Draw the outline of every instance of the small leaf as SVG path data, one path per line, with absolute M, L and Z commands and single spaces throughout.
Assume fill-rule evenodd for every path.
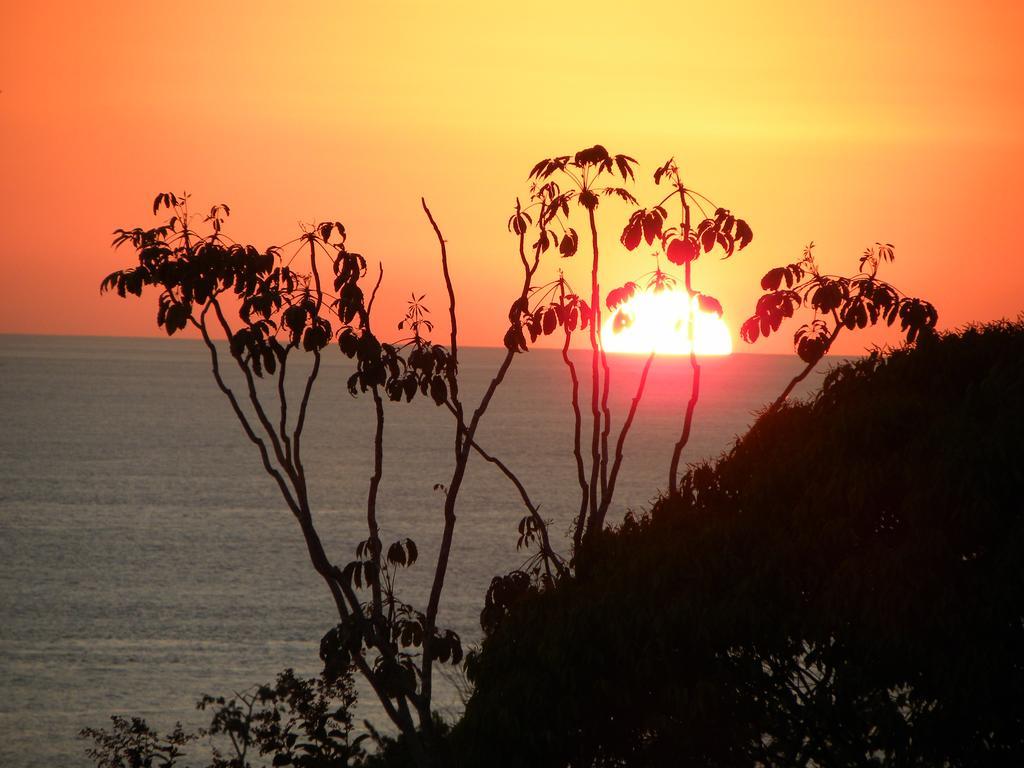
M 578 246 L 578 235 L 574 229 L 570 228 L 566 232 L 561 239 L 559 246 L 559 250 L 562 257 L 567 258 L 573 256 L 577 252 Z
M 438 407 L 447 401 L 447 386 L 443 378 L 435 375 L 431 380 L 430 389 L 430 396 Z
M 785 268 L 779 267 L 771 270 L 762 277 L 760 284 L 762 289 L 766 291 L 773 291 L 778 290 L 784 277 L 788 276 Z
M 653 244 L 654 239 L 660 237 L 662 228 L 663 218 L 658 208 L 652 210 L 646 213 L 642 220 L 643 235 L 648 245 Z
M 713 249 L 717 239 L 717 231 L 712 227 L 706 227 L 701 236 L 701 243 L 705 253 L 709 252 Z
M 670 262 L 680 266 L 688 262 L 694 261 L 699 255 L 699 249 L 696 240 L 691 237 L 683 238 L 674 238 L 670 240 L 666 249 L 666 256 Z
M 395 565 L 406 565 L 406 553 L 400 542 L 394 542 L 389 548 L 387 554 L 387 561 Z
M 713 297 L 703 294 L 698 294 L 697 296 L 700 309 L 704 312 L 717 314 L 720 318 L 723 314 L 723 309 L 719 301 Z
M 557 327 L 557 314 L 551 310 L 546 310 L 543 315 L 542 325 L 544 335 L 551 335 Z
M 749 245 L 753 237 L 753 233 L 747 222 L 742 219 L 736 219 L 735 224 L 735 240 L 740 250 Z

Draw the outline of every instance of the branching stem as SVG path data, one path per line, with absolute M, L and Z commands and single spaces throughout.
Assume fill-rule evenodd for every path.
M 687 311 L 689 358 L 692 375 L 691 382 L 691 394 L 687 404 L 681 436 L 674 446 L 669 471 L 669 493 L 672 497 L 678 494 L 678 474 L 682 452 L 689 440 L 692 428 L 693 417 L 700 393 L 701 367 L 696 353 L 695 324 L 695 313 L 693 305 L 692 260 L 687 260 L 684 266 L 684 278 L 688 304 Z M 688 236 L 690 231 L 690 209 L 686 199 L 686 190 L 676 169 L 675 174 L 677 191 L 680 198 L 683 219 L 681 226 L 684 237 Z
M 819 358 L 808 363 L 801 372 L 794 377 L 787 385 L 783 391 L 768 408 L 766 412 L 773 412 L 782 406 L 797 385 L 805 379 L 815 368 L 822 358 Z M 825 346 L 826 352 L 830 347 L 844 326 L 838 323 L 830 335 Z
M 624 444 L 645 391 L 648 375 L 656 354 L 653 350 L 648 356 L 643 367 L 636 391 L 616 443 L 614 460 L 609 478 L 608 487 L 600 511 L 596 518 L 595 526 L 599 527 L 602 525 L 612 500 L 617 479 L 624 455 Z

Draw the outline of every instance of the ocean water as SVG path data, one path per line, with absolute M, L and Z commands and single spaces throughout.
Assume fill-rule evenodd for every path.
M 319 670 L 318 641 L 334 620 L 330 595 L 309 564 L 299 531 L 210 375 L 208 358 L 200 342 L 184 340 L 0 336 L 0 767 L 88 766 L 79 729 L 107 725 L 110 714 L 139 714 L 162 730 L 179 720 L 193 728 L 206 724 L 193 705 L 202 693 L 227 694 L 271 679 L 286 666 L 311 676 Z M 519 356 L 484 421 L 477 440 L 515 469 L 548 520 L 556 546 L 566 552 L 568 527 L 577 502 L 568 379 L 557 352 L 538 350 Z M 365 534 L 365 497 L 371 468 L 372 400 L 346 393 L 347 362 L 332 354 L 312 398 L 303 449 L 317 524 L 331 558 L 346 563 Z M 427 400 L 387 405 L 384 479 L 378 505 L 383 541 L 409 536 L 420 546 L 420 560 L 398 583 L 405 600 L 423 606 L 440 532 L 443 499 L 433 486 L 450 478 L 453 419 Z M 516 551 L 517 525 L 524 512 L 514 488 L 493 467 L 476 458 L 471 465 L 458 503 L 458 522 L 440 618 L 469 644 L 479 639 L 478 614 L 490 577 L 520 565 L 528 554 Z M 685 462 L 715 457 L 728 448 L 800 367 L 795 357 L 738 354 L 705 360 L 701 400 Z M 620 520 L 626 509 L 643 510 L 665 485 L 671 447 L 678 435 L 691 381 L 686 359 L 657 359 L 627 447 L 610 523 Z M 473 405 L 495 370 L 503 350 L 469 348 L 462 353 L 462 399 Z M 623 418 L 643 360 L 613 355 L 613 413 Z M 456 689 L 442 680 L 436 706 L 451 716 L 461 707 Z M 363 692 L 359 714 L 384 724 L 370 694 Z M 798 394 L 820 385 L 820 373 L 809 377 Z

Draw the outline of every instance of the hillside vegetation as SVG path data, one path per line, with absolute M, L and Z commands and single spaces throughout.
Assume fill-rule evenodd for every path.
M 1021 322 L 990 325 L 921 340 L 917 345 L 837 367 L 814 399 L 764 414 L 721 460 L 692 467 L 679 493 L 591 542 L 577 559 L 575 574 L 543 593 L 514 578 L 495 583 L 484 617 L 488 636 L 469 668 L 477 687 L 451 741 L 455 761 L 464 765 L 685 765 L 1024 765 L 1024 515 L 1021 441 L 1024 434 L 1024 330 Z

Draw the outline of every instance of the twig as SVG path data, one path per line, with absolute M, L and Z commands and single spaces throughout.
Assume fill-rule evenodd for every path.
M 560 575 L 565 575 L 564 567 L 561 563 L 565 560 L 555 552 L 550 543 L 547 525 L 539 513 L 539 509 L 532 501 L 524 485 L 515 473 L 500 459 L 486 451 L 473 439 L 471 446 L 484 460 L 496 466 L 516 488 L 524 504 L 531 516 L 535 521 L 541 534 L 542 548 L 546 561 L 550 558 L 555 563 Z M 450 412 L 456 414 L 452 402 L 445 402 Z
M 449 391 L 455 410 L 458 427 L 456 431 L 455 451 L 457 455 L 461 450 L 461 443 L 463 430 L 465 426 L 463 408 L 459 395 L 457 372 L 458 368 L 458 331 L 456 307 L 456 298 L 448 265 L 446 243 L 441 231 L 426 203 L 425 198 L 421 198 L 422 207 L 436 235 L 440 246 L 442 270 L 449 300 L 451 370 L 448 377 Z
M 378 278 L 371 293 L 370 299 L 366 308 L 366 316 L 369 317 L 379 288 L 382 282 L 384 269 L 382 262 L 378 262 L 379 271 Z
M 284 456 L 281 444 L 269 419 L 258 397 L 252 372 L 239 355 L 232 355 L 246 382 L 251 405 L 266 433 L 278 462 L 294 483 L 297 479 L 290 462 L 287 462 Z M 213 307 L 218 320 L 226 337 L 230 341 L 233 335 L 232 330 L 225 317 L 216 296 L 211 296 L 210 303 Z

